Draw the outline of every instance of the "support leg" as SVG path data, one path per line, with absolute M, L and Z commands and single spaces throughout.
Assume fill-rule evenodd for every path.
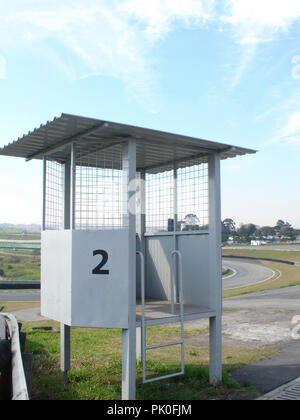
M 60 338 L 61 360 L 61 368 L 62 376 L 64 383 L 68 383 L 68 372 L 70 369 L 70 351 L 71 353 L 70 344 L 70 327 L 66 325 L 62 324 L 61 323 L 60 334 Z
M 222 383 L 222 332 L 221 317 L 211 317 L 210 320 L 210 383 L 213 384 Z
M 136 330 L 136 360 L 139 362 L 143 361 L 142 360 L 142 346 L 141 339 L 142 341 L 141 327 L 137 327 Z
M 136 396 L 136 328 L 130 329 L 123 329 L 122 332 L 122 367 L 122 400 L 135 400 Z

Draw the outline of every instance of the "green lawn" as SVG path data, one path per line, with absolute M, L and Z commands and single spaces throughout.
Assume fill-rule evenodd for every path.
M 0 280 L 40 280 L 40 255 L 34 255 L 38 252 L 34 251 L 6 251 L 0 250 Z
M 0 302 L 0 312 L 6 312 L 8 313 L 19 310 L 31 308 L 38 307 L 40 306 L 40 302 Z
M 95 400 L 99 399 L 110 400 L 121 398 L 121 330 L 97 329 L 84 329 L 72 328 L 72 368 L 69 374 L 69 383 L 65 385 L 62 380 L 59 369 L 59 324 L 49 321 L 42 323 L 23 323 L 23 329 L 27 334 L 26 351 L 33 353 L 32 400 Z M 137 367 L 137 399 L 142 400 L 166 400 L 247 399 L 254 399 L 259 394 L 252 388 L 244 388 L 231 379 L 230 372 L 233 368 L 247 364 L 278 352 L 273 349 L 248 349 L 244 347 L 224 347 L 223 356 L 223 384 L 218 386 L 209 386 L 208 377 L 209 351 L 208 346 L 198 347 L 185 345 L 185 358 L 186 372 L 184 376 L 145 385 L 141 383 L 142 372 L 140 363 Z M 32 280 L 39 279 L 40 256 L 0 253 L 0 267 L 5 273 L 5 279 L 10 278 Z M 225 291 L 224 295 L 247 293 L 262 290 L 300 284 L 300 267 L 271 262 L 262 262 L 276 273 L 274 277 L 267 282 L 233 291 Z M 178 347 L 171 347 L 148 352 L 147 375 L 164 375 L 179 368 L 180 353 Z M 285 251 L 236 250 L 226 249 L 222 252 L 238 255 L 273 258 L 283 258 L 295 261 L 300 261 L 300 252 L 294 251 L 290 255 Z M 179 329 L 167 327 L 149 327 L 148 344 L 177 340 L 179 336 Z M 6 312 L 37 305 L 29 302 L 20 306 L 13 306 L 17 303 L 0 303 L 0 309 L 3 305 Z M 42 326 L 56 325 L 57 331 L 30 330 L 34 326 Z M 186 337 L 207 333 L 200 330 L 185 330 Z M 282 276 L 278 276 L 280 270 Z
M 237 249 L 229 247 L 223 247 L 222 252 L 223 255 L 244 256 L 248 257 L 263 258 L 271 258 L 285 260 L 295 262 L 300 262 L 300 251 L 275 250 L 267 249 L 257 249 L 241 248 Z
M 0 230 L 0 240 L 27 240 L 25 241 L 34 240 L 40 240 L 41 238 L 41 234 L 39 233 L 32 232 L 25 234 L 21 233 L 23 232 L 18 230 L 18 229 L 7 231 L 1 231 L 1 228 Z
M 59 324 L 51 323 L 57 327 L 57 331 L 29 330 L 33 326 L 51 325 L 50 321 L 45 323 L 23 323 L 23 330 L 27 332 L 26 351 L 33 353 L 32 400 L 119 400 L 121 396 L 121 373 L 122 369 L 121 354 L 122 350 L 121 341 L 121 331 L 108 329 L 86 329 L 72 328 L 71 337 L 72 361 L 72 368 L 69 374 L 69 383 L 65 385 L 62 380 L 59 369 Z M 278 351 L 269 349 L 224 348 L 223 359 L 224 365 L 222 385 L 210 386 L 208 379 L 208 370 L 209 356 L 208 347 L 185 346 L 185 358 L 186 374 L 182 376 L 145 385 L 141 383 L 142 371 L 141 364 L 137 363 L 137 400 L 170 400 L 242 399 L 255 398 L 258 394 L 255 389 L 242 387 L 230 377 L 230 370 L 241 365 L 248 364 Z M 180 352 L 178 347 L 169 347 L 149 352 L 147 362 L 147 369 L 148 375 L 164 375 L 180 368 Z M 180 328 L 163 327 L 159 326 L 148 328 L 148 344 L 177 340 L 180 334 Z M 198 330 L 190 330 L 185 333 L 188 337 L 205 332 Z

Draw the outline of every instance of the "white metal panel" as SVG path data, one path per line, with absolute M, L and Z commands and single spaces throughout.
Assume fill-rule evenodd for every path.
M 72 231 L 42 231 L 41 242 L 41 314 L 46 317 L 68 325 L 71 325 L 71 267 L 72 235 Z
M 123 230 L 101 231 L 73 231 L 72 235 L 73 239 L 72 266 L 72 325 L 77 326 L 91 327 L 124 328 L 128 327 L 128 239 L 128 230 L 124 229 Z M 108 259 L 105 265 L 97 270 L 102 274 L 93 274 L 93 270 L 101 263 L 103 257 L 99 254 L 94 256 L 93 253 L 99 249 L 107 253 Z
M 161 300 L 171 300 L 171 269 L 172 259 L 171 254 L 174 249 L 174 240 L 173 236 L 151 236 L 146 238 L 146 294 L 147 298 Z
M 183 275 L 183 279 L 184 301 L 186 305 L 198 305 L 210 308 L 210 287 L 209 274 L 210 276 L 209 267 L 209 234 L 204 235 L 184 235 L 178 236 L 178 250 L 182 253 Z
M 182 255 L 183 267 L 183 280 L 184 300 L 185 304 L 202 306 L 210 308 L 210 291 L 209 250 L 209 234 L 191 234 L 190 231 L 187 235 L 177 235 L 177 246 Z M 171 269 L 172 265 L 171 254 L 174 249 L 174 235 L 146 236 L 147 261 L 146 270 L 147 279 L 146 284 L 146 294 L 148 298 L 154 299 L 171 300 Z M 177 298 L 178 296 L 178 284 L 177 286 Z
M 128 324 L 128 231 L 125 229 L 109 231 L 47 231 L 42 233 L 42 283 L 41 298 L 42 314 L 47 317 L 70 326 L 87 327 L 126 328 Z M 107 262 L 104 257 L 105 252 L 107 256 Z M 100 268 L 101 262 L 106 263 Z

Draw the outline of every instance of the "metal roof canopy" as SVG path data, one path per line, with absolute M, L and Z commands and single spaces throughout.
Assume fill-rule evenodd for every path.
M 45 156 L 58 162 L 63 163 L 69 161 L 71 145 L 74 141 L 81 152 L 80 165 L 86 164 L 81 156 L 86 156 L 86 161 L 91 165 L 90 158 L 96 152 L 105 151 L 105 160 L 110 159 L 114 160 L 116 156 L 120 156 L 122 145 L 130 139 L 135 139 L 137 146 L 137 170 L 155 173 L 173 169 L 175 161 L 178 167 L 184 167 L 199 164 L 207 161 L 207 156 L 212 153 L 217 152 L 221 159 L 225 159 L 256 152 L 255 150 L 237 147 L 226 144 L 180 135 L 95 119 L 67 114 L 62 114 L 61 116 L 43 125 L 14 142 L 9 144 L 0 150 L 0 155 L 24 158 L 28 161 L 34 159 L 41 159 Z M 96 167 L 102 167 L 101 161 L 97 160 Z

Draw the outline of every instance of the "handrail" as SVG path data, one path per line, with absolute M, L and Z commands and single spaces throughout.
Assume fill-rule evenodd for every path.
M 177 256 L 178 260 L 179 285 L 179 300 L 180 312 L 181 334 L 181 363 L 182 373 L 184 373 L 184 320 L 184 303 L 183 282 L 183 274 L 182 259 L 182 255 L 180 251 L 176 250 L 175 250 L 171 252 L 172 257 Z
M 143 253 L 137 250 L 136 254 L 140 257 L 141 263 L 141 309 L 142 313 L 141 322 L 141 332 L 142 350 L 142 354 L 143 374 L 143 383 L 146 379 L 146 344 L 145 346 L 146 340 L 145 318 L 145 259 Z
M 141 315 L 142 313 L 141 322 L 141 337 L 143 377 L 143 383 L 148 383 L 177 376 L 184 374 L 184 309 L 183 290 L 182 267 L 182 257 L 180 251 L 173 251 L 171 256 L 177 255 L 179 262 L 179 283 L 180 291 L 179 289 L 180 312 L 181 333 L 181 337 L 180 341 L 164 343 L 162 344 L 146 346 L 146 331 L 145 308 L 145 259 L 143 253 L 137 250 L 136 254 L 140 256 L 141 262 Z M 175 345 L 181 345 L 181 371 L 179 372 L 153 378 L 149 379 L 146 378 L 146 351 L 149 350 L 164 347 L 172 346 Z M 172 292 L 171 303 L 172 313 L 174 313 L 174 283 L 173 278 L 175 278 L 174 271 L 171 277 L 171 286 Z
M 179 281 L 179 297 L 180 311 L 180 315 L 183 319 L 184 313 L 183 306 L 184 302 L 183 293 L 183 287 L 182 268 L 182 255 L 180 251 L 176 250 L 172 251 L 172 256 L 173 258 L 176 254 L 177 255 L 179 264 L 178 263 Z

